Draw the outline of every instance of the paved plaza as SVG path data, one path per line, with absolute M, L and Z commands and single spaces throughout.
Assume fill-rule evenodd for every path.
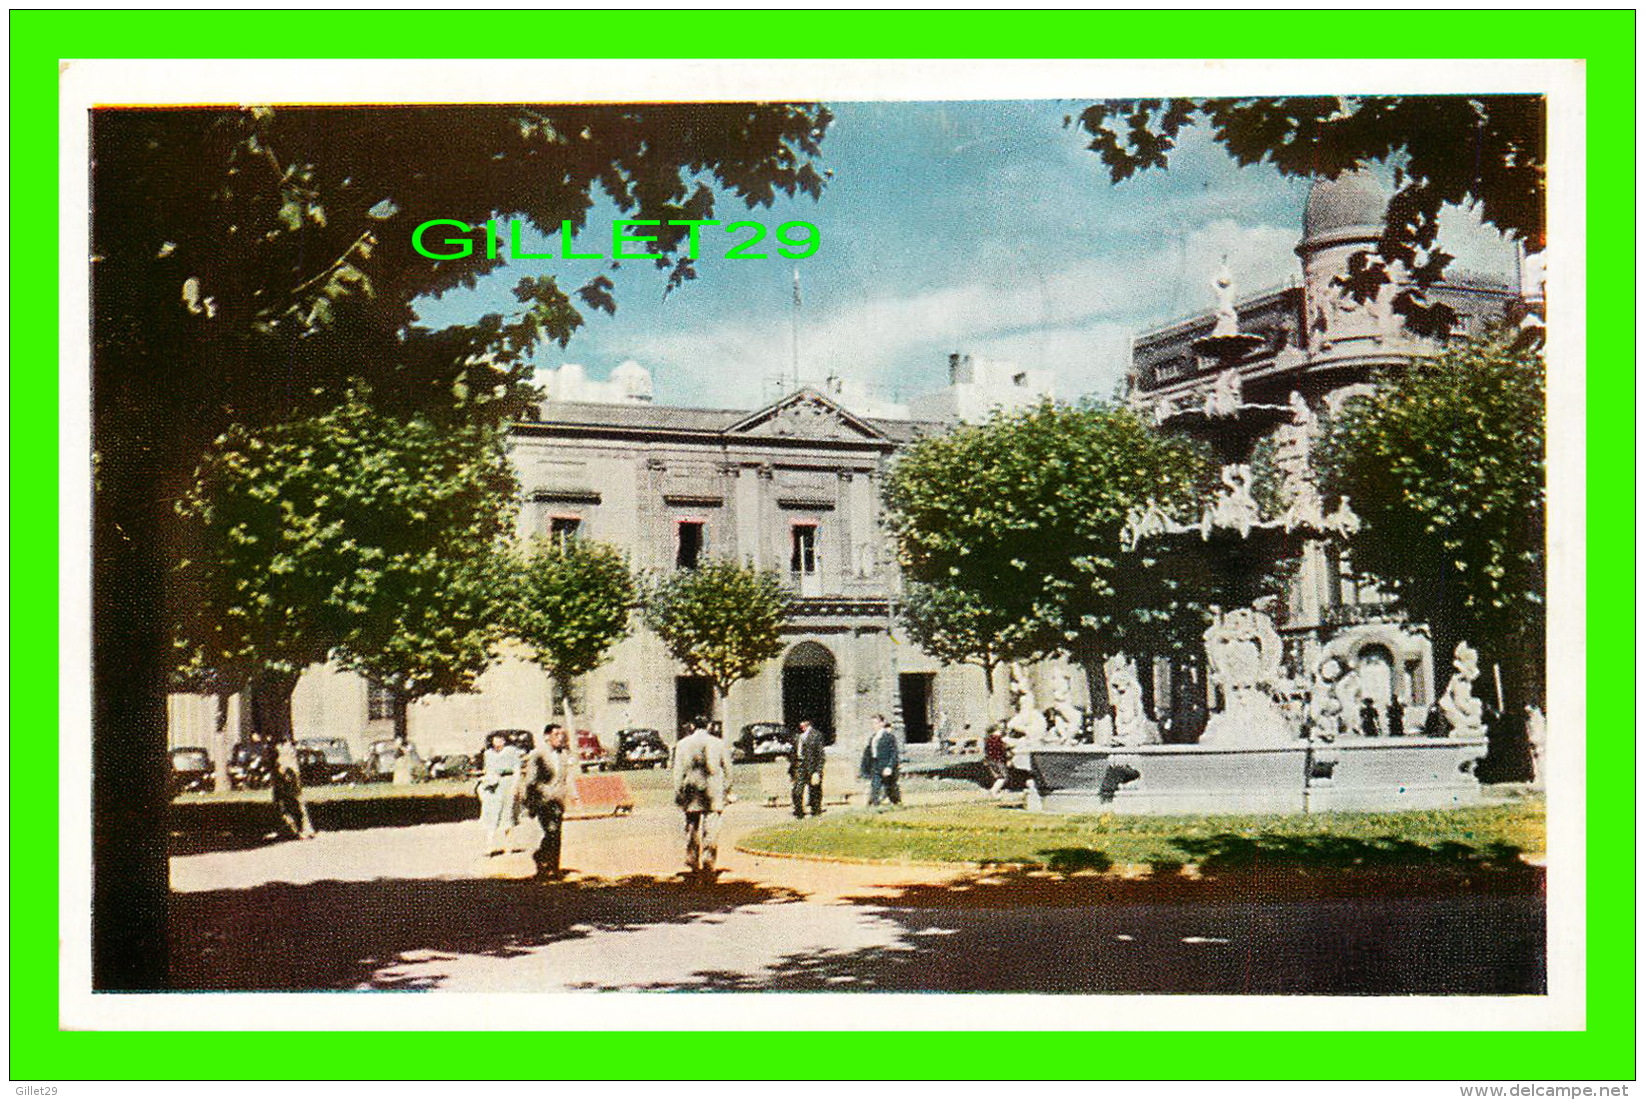
M 1331 889 L 1259 897 L 1235 883 L 1116 884 L 1113 878 L 761 857 L 735 850 L 739 837 L 784 818 L 780 811 L 744 802 L 727 813 L 720 876 L 713 884 L 688 883 L 680 876 L 679 814 L 666 807 L 642 807 L 630 816 L 567 822 L 564 882 L 533 882 L 529 851 L 483 858 L 478 822 L 328 832 L 309 842 L 288 841 L 174 857 L 171 967 L 176 988 L 279 990 L 579 991 L 584 990 L 825 990 L 1264 993 L 1534 993 L 1545 988 L 1545 914 L 1541 893 L 1472 893 L 1464 882 L 1387 884 L 1381 890 Z M 516 840 L 523 849 L 536 842 L 529 823 Z

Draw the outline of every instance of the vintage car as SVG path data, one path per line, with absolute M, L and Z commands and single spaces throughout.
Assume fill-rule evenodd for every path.
M 615 736 L 615 744 L 611 765 L 612 769 L 659 768 L 668 766 L 670 752 L 657 729 L 646 728 L 631 728 L 618 731 Z
M 372 741 L 362 766 L 364 782 L 387 782 L 392 780 L 402 749 L 400 744 L 394 737 Z M 411 781 L 417 782 L 428 778 L 428 768 L 414 745 L 406 744 L 403 749 L 409 757 Z
M 216 790 L 215 766 L 206 748 L 189 746 L 172 749 L 170 755 L 171 764 L 170 793 L 172 797 L 187 791 L 212 791 Z
M 603 771 L 610 765 L 606 750 L 598 738 L 590 730 L 578 730 L 575 739 L 575 749 L 581 769 L 585 771 L 592 769 Z
M 320 785 L 358 782 L 361 770 L 354 760 L 347 741 L 340 737 L 309 737 L 297 741 L 300 758 L 301 779 L 305 785 Z
M 739 737 L 732 747 L 734 760 L 742 762 L 771 759 L 777 757 L 790 755 L 798 736 L 781 723 L 771 722 L 759 722 L 745 725 Z
M 231 789 L 255 789 L 267 787 L 271 781 L 273 762 L 272 749 L 263 741 L 244 741 L 236 744 L 231 751 L 227 770 Z

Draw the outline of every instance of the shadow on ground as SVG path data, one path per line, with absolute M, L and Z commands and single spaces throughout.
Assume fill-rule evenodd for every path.
M 168 807 L 168 851 L 170 856 L 187 856 L 223 851 L 239 851 L 287 840 L 271 797 L 256 801 L 219 801 L 175 802 Z M 309 799 L 308 806 L 312 824 L 321 832 L 385 828 L 475 820 L 479 818 L 478 798 L 472 794 L 422 796 L 398 794 L 379 798 L 359 798 L 328 800 Z
M 1481 892 L 1455 875 L 1373 873 L 1277 892 L 1271 876 L 1231 874 L 1201 881 L 1166 874 L 1139 880 L 1021 871 L 972 877 L 951 884 L 908 886 L 891 895 L 848 899 L 873 917 L 899 926 L 889 946 L 787 955 L 759 976 L 707 970 L 669 989 L 823 991 L 1388 995 L 1505 995 L 1546 993 L 1546 920 L 1540 873 L 1533 868 L 1511 889 Z
M 426 980 L 401 981 L 378 976 L 404 958 L 470 954 L 509 957 L 547 943 L 600 930 L 623 930 L 663 923 L 678 923 L 748 905 L 789 903 L 803 896 L 790 890 L 736 881 L 686 883 L 679 879 L 640 875 L 614 879 L 589 879 L 552 883 L 523 880 L 378 880 L 363 882 L 326 881 L 300 885 L 277 883 L 246 889 L 172 894 L 170 905 L 171 988 L 221 990 L 420 989 L 433 984 Z

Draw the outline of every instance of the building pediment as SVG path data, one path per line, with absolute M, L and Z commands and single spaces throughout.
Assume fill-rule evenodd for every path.
M 736 422 L 727 429 L 727 435 L 757 438 L 788 438 L 797 440 L 854 441 L 889 444 L 888 438 L 867 422 L 855 416 L 825 396 L 813 390 L 803 389 Z

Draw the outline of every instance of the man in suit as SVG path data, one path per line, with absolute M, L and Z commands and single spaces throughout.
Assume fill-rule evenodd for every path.
M 563 725 L 551 722 L 533 742 L 533 751 L 525 760 L 522 779 L 526 811 L 536 817 L 542 829 L 542 838 L 534 854 L 538 878 L 560 877 L 563 873 L 560 866 L 563 822 L 567 803 L 572 797 L 572 776 L 577 764 L 569 746 L 569 737 Z
M 883 794 L 893 804 L 900 805 L 901 800 L 899 783 L 900 767 L 900 747 L 895 733 L 883 715 L 874 715 L 875 729 L 865 746 L 861 764 L 862 775 L 870 782 L 869 805 L 879 805 Z
M 717 842 L 721 817 L 732 790 L 732 770 L 729 748 L 723 740 L 709 732 L 706 721 L 699 719 L 691 724 L 691 732 L 676 744 L 672 769 L 677 803 L 685 816 L 687 874 L 713 873 L 717 858 Z
M 823 733 L 814 727 L 809 720 L 802 720 L 798 737 L 790 759 L 790 775 L 792 786 L 793 815 L 797 818 L 804 818 L 807 802 L 813 816 L 822 814 L 822 783 L 825 760 L 825 743 Z

